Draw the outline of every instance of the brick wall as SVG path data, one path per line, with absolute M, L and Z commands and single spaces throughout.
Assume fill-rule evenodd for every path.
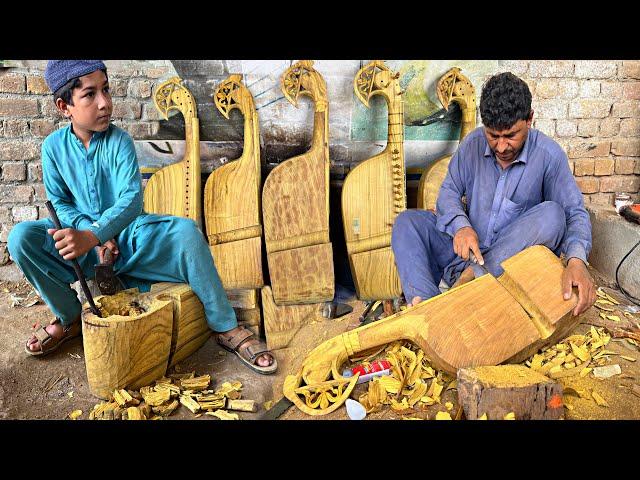
M 584 195 L 586 204 L 612 204 L 614 192 L 624 191 L 634 193 L 637 200 L 640 187 L 640 61 L 519 61 L 499 61 L 495 72 L 510 71 L 527 81 L 533 93 L 534 126 L 558 141 L 567 151 L 571 168 Z M 47 217 L 40 161 L 40 147 L 43 139 L 51 132 L 67 123 L 57 112 L 42 76 L 46 61 L 23 61 L 21 67 L 0 69 L 0 279 L 6 278 L 3 266 L 9 262 L 6 242 L 9 231 L 17 222 Z M 114 123 L 128 131 L 134 139 L 153 138 L 158 132 L 160 118 L 150 98 L 155 86 L 176 73 L 170 61 L 107 61 L 112 94 L 114 98 Z M 324 61 L 317 62 L 316 67 L 325 77 L 331 102 L 330 121 L 333 160 L 349 157 L 355 148 L 349 139 L 353 76 L 357 70 L 360 61 Z M 289 124 L 288 117 L 308 117 L 312 111 L 307 108 L 298 109 L 282 106 L 270 112 L 259 111 L 263 142 L 270 128 Z M 223 78 L 229 73 L 237 73 L 237 61 L 209 61 L 221 66 L 216 74 Z M 295 134 L 308 141 L 312 127 L 301 118 Z M 354 159 L 367 158 L 359 153 Z

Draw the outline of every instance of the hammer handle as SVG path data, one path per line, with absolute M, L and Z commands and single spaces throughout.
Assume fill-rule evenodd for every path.
M 91 312 L 100 317 L 101 315 L 94 302 L 93 298 L 82 271 L 77 260 L 72 258 L 71 263 L 73 268 L 79 281 L 90 306 Z M 51 201 L 47 201 L 45 204 L 56 229 L 61 229 L 62 227 Z

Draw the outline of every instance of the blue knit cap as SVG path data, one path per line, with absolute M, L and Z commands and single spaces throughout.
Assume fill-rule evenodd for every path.
M 69 81 L 76 78 L 89 74 L 97 70 L 106 69 L 105 64 L 100 60 L 49 60 L 46 67 L 44 76 L 47 84 L 52 92 L 55 92 Z

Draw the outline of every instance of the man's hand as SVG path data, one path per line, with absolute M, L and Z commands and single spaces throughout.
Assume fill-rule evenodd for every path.
M 47 229 L 48 234 L 52 235 L 55 242 L 55 247 L 64 260 L 71 260 L 86 254 L 92 248 L 100 243 L 94 233 L 88 230 L 76 230 L 71 228 L 59 229 Z
M 119 249 L 115 239 L 111 239 L 106 242 L 102 245 L 97 245 L 96 249 L 99 261 L 99 263 L 105 263 L 104 257 L 106 250 L 110 251 L 112 255 L 112 260 L 114 264 L 119 253 Z
M 581 314 L 594 304 L 596 296 L 593 279 L 589 273 L 586 266 L 583 261 L 577 258 L 570 258 L 563 273 L 562 280 L 562 286 L 563 296 L 565 300 L 569 299 L 571 295 L 572 286 L 578 286 L 578 302 L 573 311 L 574 316 Z
M 478 237 L 475 231 L 472 227 L 461 227 L 456 233 L 453 239 L 453 244 L 454 252 L 465 260 L 469 260 L 469 251 L 472 250 L 479 264 L 483 266 L 484 262 L 479 246 Z

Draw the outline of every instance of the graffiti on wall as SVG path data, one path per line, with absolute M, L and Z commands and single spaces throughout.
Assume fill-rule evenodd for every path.
M 405 140 L 440 141 L 451 141 L 458 140 L 460 129 L 459 115 L 454 112 L 440 121 L 427 124 L 430 117 L 442 108 L 436 94 L 436 86 L 440 77 L 453 67 L 460 67 L 462 72 L 473 84 L 479 97 L 484 79 L 498 68 L 498 61 L 463 60 L 459 61 L 443 60 L 413 60 L 411 61 L 385 61 L 389 68 L 400 73 L 400 83 L 405 92 L 403 97 L 404 105 Z M 371 102 L 372 108 L 368 108 L 359 102 L 354 102 L 351 129 L 351 140 L 367 140 L 376 141 L 387 140 L 387 111 L 383 99 L 379 97 L 377 103 Z

